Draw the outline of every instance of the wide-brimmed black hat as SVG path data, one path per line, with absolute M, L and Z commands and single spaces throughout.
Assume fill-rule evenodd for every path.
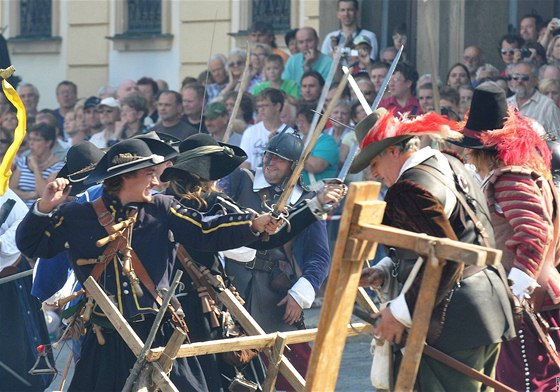
M 474 149 L 494 149 L 483 145 L 480 136 L 486 132 L 503 128 L 505 120 L 508 116 L 507 102 L 504 90 L 500 86 L 493 82 L 484 82 L 475 88 L 472 99 L 467 121 L 463 129 L 458 129 L 463 135 L 463 140 L 449 141 L 459 146 Z
M 413 136 L 405 136 L 389 137 L 378 142 L 369 144 L 360 150 L 360 151 L 353 160 L 349 170 L 352 173 L 357 173 L 368 167 L 372 159 L 388 147 L 395 144 L 412 137 Z M 359 122 L 354 129 L 358 143 L 361 143 L 366 136 L 374 126 L 380 117 L 388 115 L 388 111 L 383 108 L 379 108 Z
M 412 138 L 427 135 L 437 138 L 456 138 L 461 137 L 461 134 L 455 131 L 458 127 L 457 123 L 449 119 L 434 112 L 412 118 L 407 117 L 406 115 L 401 118 L 394 117 L 392 113 L 383 108 L 379 108 L 360 122 L 355 128 L 356 137 L 361 148 L 360 152 L 357 154 L 350 167 L 350 173 L 356 173 L 362 171 L 370 164 L 373 159 L 389 147 L 402 143 Z
M 84 184 L 88 185 L 103 181 L 103 180 L 141 169 L 153 166 L 174 158 L 177 154 L 175 150 L 164 142 L 153 139 L 146 139 L 132 138 L 120 142 L 112 146 L 107 152 L 87 178 Z
M 163 142 L 172 147 L 178 152 L 178 147 L 182 140 L 172 135 L 161 132 L 151 131 L 145 133 L 133 136 L 133 138 L 139 138 L 149 143 L 150 140 L 157 140 Z
M 99 161 L 103 158 L 104 152 L 97 147 L 92 143 L 88 141 L 84 141 L 71 147 L 68 151 L 65 160 L 65 164 L 56 176 L 59 178 L 64 178 L 68 179 L 72 187 L 70 193 L 72 197 L 84 191 L 88 188 L 84 183 L 84 181 L 95 167 Z
M 204 134 L 196 134 L 189 137 L 182 142 L 179 147 L 180 152 L 173 167 L 166 168 L 161 177 L 162 181 L 168 181 L 174 176 L 181 176 L 183 172 L 188 172 L 197 176 L 205 180 L 217 180 L 229 174 L 243 162 L 247 159 L 246 153 L 239 147 L 215 141 L 210 135 Z

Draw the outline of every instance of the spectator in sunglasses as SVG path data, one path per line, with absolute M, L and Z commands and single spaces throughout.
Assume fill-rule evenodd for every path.
M 510 88 L 515 94 L 508 99 L 508 104 L 515 106 L 522 114 L 539 122 L 548 134 L 557 138 L 560 127 L 560 110 L 554 101 L 550 98 L 540 93 L 537 89 L 538 82 L 537 75 L 538 71 L 536 67 L 532 62 L 524 60 L 519 62 L 514 66 L 513 71 L 510 75 Z
M 520 36 L 511 34 L 503 35 L 500 40 L 500 44 L 499 49 L 501 56 L 502 60 L 507 67 L 511 64 L 515 64 L 521 60 L 521 56 L 520 49 L 524 44 L 524 40 Z M 505 71 L 502 72 L 502 76 L 506 76 Z
M 227 67 L 229 75 L 229 82 L 221 92 L 219 95 L 220 100 L 225 98 L 230 91 L 238 91 L 240 86 L 241 78 L 244 71 L 247 55 L 247 53 L 244 49 L 235 48 L 229 53 Z

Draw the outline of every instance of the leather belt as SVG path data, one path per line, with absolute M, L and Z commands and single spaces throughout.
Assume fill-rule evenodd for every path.
M 467 265 L 464 269 L 461 278 L 461 280 L 467 279 L 468 277 L 472 276 L 481 271 L 482 271 L 488 267 L 486 266 Z

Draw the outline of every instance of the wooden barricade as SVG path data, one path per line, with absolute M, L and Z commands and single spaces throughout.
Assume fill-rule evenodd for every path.
M 173 391 L 177 390 L 166 374 L 170 368 L 170 358 L 186 357 L 225 352 L 248 348 L 264 349 L 270 360 L 279 369 L 271 371 L 264 383 L 265 390 L 272 390 L 278 372 L 284 376 L 296 391 L 331 391 L 335 389 L 343 351 L 347 337 L 363 333 L 372 333 L 372 325 L 362 323 L 349 325 L 355 300 L 367 311 L 374 311 L 375 306 L 364 290 L 357 287 L 364 262 L 374 257 L 378 242 L 391 246 L 412 250 L 421 255 L 429 256 L 427 262 L 413 318 L 413 325 L 409 332 L 405 353 L 400 369 L 395 391 L 412 391 L 416 377 L 434 304 L 436 292 L 445 260 L 456 261 L 471 265 L 490 265 L 500 263 L 501 251 L 411 232 L 381 225 L 385 203 L 377 200 L 381 184 L 373 182 L 351 183 L 341 219 L 337 242 L 334 252 L 318 328 L 298 331 L 267 334 L 227 288 L 218 294 L 220 300 L 250 336 L 181 345 L 181 336 L 171 339 L 167 346 L 148 350 L 144 359 L 150 366 L 152 381 L 163 391 Z M 144 344 L 92 277 L 83 284 L 135 355 L 139 356 Z M 305 380 L 282 354 L 286 344 L 309 342 L 315 340 L 307 375 Z
M 278 364 L 278 369 L 270 373 L 265 381 L 265 386 L 272 390 L 277 373 L 282 373 L 296 390 L 301 391 L 306 387 L 303 378 L 291 364 L 282 354 L 283 348 L 286 344 L 295 344 L 313 341 L 318 332 L 317 328 L 287 332 L 265 334 L 261 327 L 252 318 L 230 292 L 226 290 L 225 296 L 230 297 L 228 304 L 229 310 L 252 336 L 178 345 L 180 338 L 173 335 L 166 347 L 153 348 L 147 351 L 145 359 L 147 363 L 151 365 L 152 381 L 164 392 L 177 390 L 166 374 L 170 369 L 170 359 L 220 353 L 249 348 L 271 350 L 271 363 Z M 88 278 L 84 284 L 90 296 L 94 298 L 97 304 L 104 312 L 116 330 L 136 356 L 140 355 L 144 344 L 112 302 L 93 278 Z M 345 336 L 355 336 L 359 334 L 370 334 L 373 329 L 371 325 L 362 323 L 356 323 L 346 326 Z M 170 352 L 174 353 L 170 355 L 164 354 Z
M 380 184 L 371 182 L 351 183 L 342 216 L 319 322 L 318 330 L 306 379 L 306 391 L 334 391 L 347 336 L 345 325 L 349 322 L 358 289 L 358 283 L 364 261 L 372 259 L 378 242 L 391 246 L 412 250 L 421 255 L 428 256 L 403 360 L 401 364 L 395 389 L 397 391 L 412 391 L 416 377 L 442 271 L 446 259 L 472 265 L 498 264 L 501 258 L 501 251 L 411 232 L 381 225 L 385 203 L 377 200 Z M 362 291 L 358 301 L 367 309 L 371 307 Z

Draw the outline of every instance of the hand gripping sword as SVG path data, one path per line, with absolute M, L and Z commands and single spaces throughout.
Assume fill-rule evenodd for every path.
M 344 75 L 337 88 L 333 97 L 317 126 L 315 127 L 298 163 L 292 173 L 284 188 L 283 192 L 280 196 L 276 204 L 273 205 L 271 215 L 277 218 L 287 216 L 286 209 L 290 196 L 298 181 L 307 159 L 309 157 L 327 122 L 331 113 L 336 105 L 348 81 L 348 75 Z

